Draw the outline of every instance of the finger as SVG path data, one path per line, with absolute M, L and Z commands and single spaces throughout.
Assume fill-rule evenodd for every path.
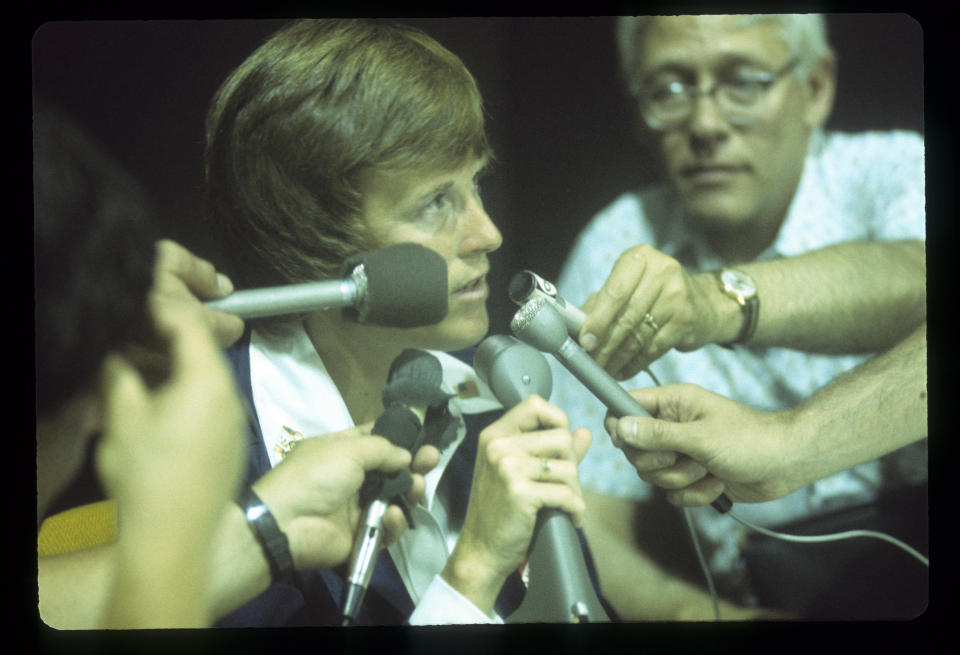
M 402 534 L 408 527 L 404 513 L 398 505 L 390 505 L 387 509 L 383 516 L 382 523 L 384 530 L 384 534 L 381 546 L 382 548 L 393 544 Z
M 231 294 L 234 288 L 232 282 L 226 275 L 217 272 L 213 264 L 206 260 L 197 256 L 179 244 L 166 238 L 156 243 L 156 264 L 155 268 L 158 274 L 168 273 L 177 277 L 195 294 L 202 299 L 215 299 Z
M 412 484 L 405 495 L 408 501 L 411 505 L 415 505 L 423 499 L 425 492 L 425 480 L 423 476 L 418 474 L 412 474 Z
M 488 427 L 486 431 L 498 433 L 521 433 L 550 428 L 567 428 L 568 422 L 566 414 L 556 406 L 549 403 L 539 396 L 534 395 L 528 397 L 507 412 L 498 420 Z
M 619 257 L 601 288 L 588 299 L 589 311 L 580 332 L 580 343 L 591 352 L 596 347 L 588 349 L 588 345 L 600 346 L 606 343 L 606 338 L 615 320 L 632 294 L 643 273 L 644 267 L 642 258 L 638 259 L 627 252 Z
M 674 465 L 648 474 L 645 478 L 648 482 L 665 489 L 680 489 L 685 488 L 706 477 L 709 472 L 703 465 L 687 457 L 681 456 Z
M 424 445 L 419 449 L 413 458 L 411 469 L 414 473 L 425 475 L 430 471 L 436 467 L 440 459 L 440 452 L 435 446 L 429 445 Z
M 579 492 L 579 486 L 575 489 L 565 484 L 552 484 L 531 482 L 529 488 L 541 507 L 555 508 L 565 512 L 570 515 L 571 519 L 576 527 L 582 527 L 582 517 L 586 509 L 583 499 Z
M 564 459 L 577 462 L 577 454 L 574 448 L 574 441 L 571 433 L 564 429 L 560 428 L 527 433 L 502 435 L 486 440 L 484 449 L 489 459 L 495 461 L 503 457 L 518 456 L 537 458 Z
M 579 428 L 571 434 L 573 442 L 573 447 L 577 462 L 579 463 L 587 453 L 592 442 L 592 434 L 590 430 L 586 428 Z
M 210 310 L 206 310 L 217 343 L 222 347 L 227 347 L 233 344 L 243 335 L 245 328 L 245 324 L 243 319 L 237 316 L 217 311 Z
M 708 476 L 682 489 L 667 491 L 664 496 L 672 504 L 679 507 L 698 507 L 708 505 L 718 498 L 725 490 L 724 484 L 718 479 L 712 476 Z
M 525 478 L 537 482 L 561 484 L 567 484 L 579 490 L 578 472 L 576 463 L 570 461 L 543 457 L 537 458 L 529 457 L 523 459 L 522 466 Z
M 359 436 L 344 443 L 361 466 L 366 471 L 379 470 L 385 472 L 392 472 L 409 466 L 413 458 L 409 451 L 393 444 L 383 437 L 375 436 Z
M 658 289 L 651 288 L 651 284 L 642 280 L 621 313 L 615 320 L 606 343 L 595 355 L 595 360 L 611 373 L 615 374 L 638 355 L 643 356 L 647 351 L 657 332 L 649 323 L 647 318 L 655 305 Z
M 635 449 L 628 446 L 622 446 L 621 448 L 628 460 L 640 474 L 647 474 L 659 471 L 672 466 L 676 464 L 679 455 L 672 451 L 655 451 Z
M 131 364 L 126 362 L 123 357 L 115 353 L 110 353 L 105 360 L 101 370 L 101 392 L 104 399 L 104 420 L 109 425 L 117 418 L 127 416 L 132 413 L 131 408 L 141 408 L 146 404 L 147 391 L 142 379 Z
M 596 354 L 596 348 L 590 348 L 602 366 L 611 351 L 611 343 L 622 314 L 631 310 L 630 305 L 636 294 L 646 269 L 646 260 L 643 248 L 632 248 L 619 257 L 607 279 L 595 295 L 592 308 L 588 314 L 580 333 L 581 342 L 601 347 L 600 354 Z M 650 303 L 646 302 L 643 306 L 644 312 Z M 618 338 L 622 339 L 622 327 Z M 636 300 L 643 301 L 643 297 Z

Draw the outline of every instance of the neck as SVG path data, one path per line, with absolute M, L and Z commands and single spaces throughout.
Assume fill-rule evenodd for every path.
M 307 334 L 340 393 L 356 425 L 374 421 L 383 411 L 381 395 L 392 362 L 404 349 L 393 336 L 394 330 L 343 322 L 339 312 L 320 312 L 306 318 L 304 323 Z
M 748 230 L 723 231 L 707 232 L 706 237 L 711 249 L 722 259 L 725 264 L 732 265 L 753 261 L 774 242 L 782 223 L 782 219 L 767 226 L 760 226 L 752 225 Z

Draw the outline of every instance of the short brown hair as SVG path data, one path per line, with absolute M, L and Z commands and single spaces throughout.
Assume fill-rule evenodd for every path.
M 481 98 L 475 80 L 460 60 L 434 40 L 415 28 L 367 20 L 306 20 L 294 22 L 273 35 L 228 76 L 212 100 L 206 123 L 206 202 L 213 233 L 222 245 L 226 270 L 240 287 L 265 286 L 335 277 L 344 258 L 375 246 L 359 217 L 362 209 L 361 181 L 368 171 L 429 171 L 456 168 L 469 158 L 489 155 Z

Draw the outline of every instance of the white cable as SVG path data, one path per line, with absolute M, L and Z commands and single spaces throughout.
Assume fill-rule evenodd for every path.
M 819 543 L 859 537 L 864 537 L 880 539 L 897 546 L 929 567 L 929 560 L 916 550 L 898 539 L 884 533 L 868 530 L 854 530 L 825 535 L 807 536 L 793 535 L 775 532 L 754 524 L 740 517 L 731 511 L 727 511 L 727 515 L 744 525 L 762 534 L 775 538 L 787 541 L 803 543 Z

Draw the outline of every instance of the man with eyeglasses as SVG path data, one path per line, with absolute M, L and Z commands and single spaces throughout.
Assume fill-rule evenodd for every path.
M 836 65 L 822 15 L 809 15 L 622 17 L 616 26 L 621 63 L 645 133 L 661 160 L 664 183 L 622 195 L 591 221 L 577 239 L 558 279 L 560 294 L 588 313 L 579 342 L 628 389 L 688 381 L 762 411 L 793 407 L 840 374 L 899 341 L 925 321 L 925 254 L 924 145 L 920 135 L 904 132 L 841 134 L 823 130 L 834 100 Z M 598 563 L 604 592 L 624 619 L 710 620 L 716 612 L 703 586 L 680 581 L 661 571 L 635 544 L 635 534 L 658 529 L 648 518 L 652 491 L 636 474 L 660 471 L 659 477 L 721 493 L 722 487 L 700 464 L 671 452 L 629 453 L 631 462 L 611 444 L 602 426 L 606 410 L 568 373 L 557 367 L 552 400 L 567 411 L 572 425 L 591 427 L 595 440 L 579 471 L 588 506 L 585 528 Z M 893 487 L 919 484 L 925 495 L 925 442 L 887 458 L 856 467 L 774 502 L 736 507 L 742 517 L 770 526 L 874 501 Z M 741 525 L 707 507 L 690 512 L 722 596 L 721 619 L 765 616 L 758 604 L 805 618 L 839 618 L 811 600 L 821 592 L 811 579 L 792 584 L 789 603 L 756 596 L 743 550 L 749 536 Z

